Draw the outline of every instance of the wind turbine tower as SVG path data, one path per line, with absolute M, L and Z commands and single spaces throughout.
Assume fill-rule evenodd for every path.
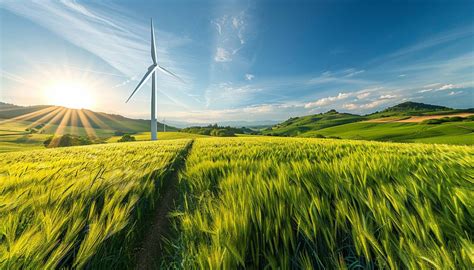
M 157 70 L 158 70 L 164 73 L 172 76 L 178 80 L 184 82 L 183 80 L 173 73 L 161 66 L 157 64 L 157 60 L 154 31 L 153 21 L 151 18 L 151 51 L 152 65 L 148 67 L 148 69 L 146 73 L 142 79 L 134 90 L 130 96 L 126 101 L 126 104 L 130 100 L 135 93 L 148 81 L 151 76 L 152 78 L 151 101 L 151 140 L 157 140 L 157 130 L 156 107 L 156 92 Z

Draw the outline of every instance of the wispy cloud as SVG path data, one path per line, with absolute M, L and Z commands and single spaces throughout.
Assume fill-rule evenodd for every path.
M 12 73 L 4 70 L 0 70 L 0 76 L 4 78 L 18 83 L 25 84 L 28 82 L 26 79 L 19 75 L 15 74 Z
M 473 83 L 460 83 L 456 84 L 450 83 L 445 84 L 439 83 L 433 83 L 435 84 L 431 84 L 423 86 L 423 89 L 419 90 L 418 93 L 423 93 L 435 91 L 440 91 L 456 89 L 460 89 L 470 87 L 474 85 Z
M 398 50 L 384 57 L 387 58 L 396 58 L 404 56 L 411 54 L 442 44 L 460 39 L 466 37 L 474 35 L 474 29 L 470 26 L 464 27 L 441 33 L 430 38 L 421 41 L 410 46 L 405 47 Z
M 459 88 L 462 88 L 462 85 L 448 84 L 446 84 L 442 86 L 438 89 L 441 90 L 447 90 Z
M 352 68 L 350 69 L 349 69 L 344 72 L 348 73 L 344 76 L 347 77 L 352 77 L 365 72 L 365 70 L 357 70 Z
M 250 81 L 254 79 L 256 77 L 252 74 L 247 73 L 246 75 L 245 73 L 245 79 L 248 81 Z
M 215 27 L 218 35 L 216 40 L 217 44 L 216 51 L 214 58 L 215 62 L 229 62 L 233 60 L 233 56 L 235 55 L 242 49 L 246 42 L 247 26 L 248 26 L 247 19 L 247 14 L 244 10 L 235 12 L 234 14 L 225 14 L 211 21 L 211 22 Z
M 232 61 L 232 57 L 230 51 L 229 53 L 226 49 L 219 47 L 216 50 L 215 56 L 214 59 L 217 62 L 228 62 Z
M 357 70 L 353 68 L 349 69 L 334 71 L 326 71 L 322 73 L 318 76 L 313 77 L 307 80 L 307 84 L 311 85 L 315 85 L 331 83 L 339 83 L 358 84 L 356 85 L 371 83 L 368 80 L 352 78 L 361 73 L 365 72 L 365 70 Z
M 0 2 L 0 7 L 34 22 L 48 29 L 73 44 L 93 54 L 107 63 L 125 77 L 123 86 L 136 77 L 141 77 L 146 69 L 148 62 L 151 63 L 150 57 L 149 24 L 127 16 L 116 9 L 111 9 L 101 4 L 90 6 L 70 0 L 54 1 L 38 1 L 24 2 L 20 4 L 16 1 L 6 1 Z M 160 64 L 168 68 L 182 77 L 188 82 L 192 81 L 183 64 L 177 61 L 177 56 L 169 52 L 175 48 L 191 42 L 188 38 L 179 36 L 159 30 L 159 26 L 155 30 L 156 35 L 158 60 Z M 188 87 L 163 76 L 161 84 L 166 91 L 171 95 Z M 93 69 L 88 71 L 97 73 Z

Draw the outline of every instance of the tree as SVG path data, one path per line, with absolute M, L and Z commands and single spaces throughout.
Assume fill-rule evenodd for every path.
M 56 147 L 66 147 L 70 146 L 87 145 L 92 144 L 92 141 L 88 138 L 69 134 L 65 134 L 61 136 L 53 136 L 44 141 L 44 146 L 49 148 Z
M 118 140 L 118 142 L 127 142 L 136 141 L 136 138 L 135 137 L 128 134 L 126 134 L 122 136 L 121 139 Z

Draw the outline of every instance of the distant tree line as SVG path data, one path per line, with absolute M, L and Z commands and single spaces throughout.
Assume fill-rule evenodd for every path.
M 474 115 L 471 115 L 467 117 L 453 116 L 455 117 L 445 117 L 434 119 L 429 119 L 422 121 L 422 124 L 429 124 L 431 125 L 436 124 L 440 124 L 448 122 L 453 122 L 470 121 L 474 121 Z
M 44 146 L 48 148 L 61 147 L 75 146 L 84 145 L 88 145 L 98 143 L 102 143 L 102 141 L 96 139 L 92 139 L 87 137 L 68 134 L 63 134 L 65 135 L 53 136 L 49 137 L 48 139 L 43 142 Z
M 62 135 L 54 135 L 50 137 L 43 142 L 43 145 L 48 148 L 63 147 L 76 146 L 96 144 L 101 144 L 106 143 L 103 138 L 83 136 L 69 134 L 66 134 Z
M 129 134 L 126 134 L 122 136 L 117 142 L 127 142 L 136 141 L 136 138 L 133 136 Z
M 204 127 L 197 126 L 181 129 L 181 132 L 191 133 L 205 135 L 221 137 L 232 137 L 236 135 L 237 134 L 258 134 L 260 133 L 249 128 L 243 127 L 239 128 L 228 126 L 218 126 L 217 124 L 213 124 L 213 125 L 204 126 Z

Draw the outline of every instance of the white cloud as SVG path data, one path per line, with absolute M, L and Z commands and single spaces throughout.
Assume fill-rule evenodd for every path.
M 360 99 L 364 99 L 372 94 L 369 92 L 361 92 L 363 93 L 357 94 L 357 98 Z
M 252 74 L 245 74 L 245 79 L 248 81 L 250 81 L 254 79 L 256 77 Z
M 377 100 L 361 105 L 360 108 L 365 109 L 371 109 L 379 106 L 386 102 L 386 100 Z
M 406 77 L 406 74 L 401 74 L 397 77 L 401 77 L 402 79 L 402 77 Z
M 387 95 L 382 95 L 381 94 L 380 99 L 392 99 L 396 97 L 395 95 L 385 94 Z
M 340 93 L 336 96 L 333 96 L 322 98 L 316 101 L 307 103 L 305 104 L 305 108 L 313 108 L 319 106 L 325 106 L 334 103 L 335 101 L 342 100 L 347 98 L 352 94 L 350 93 Z
M 452 84 L 447 84 L 443 85 L 443 86 L 438 89 L 440 90 L 447 90 L 455 88 L 456 87 Z
M 446 84 L 442 86 L 437 90 L 449 90 L 453 89 L 462 88 L 464 87 L 461 85 L 450 84 Z
M 418 91 L 418 93 L 423 93 L 433 91 L 440 91 L 456 89 L 463 88 L 467 86 L 467 83 L 466 85 L 462 84 L 447 84 L 435 83 L 433 84 L 425 85 L 422 90 Z
M 418 91 L 418 93 L 423 93 L 432 91 L 434 89 L 425 89 Z
M 373 94 L 371 93 L 377 92 L 385 88 L 383 87 L 378 86 L 376 87 L 372 87 L 363 89 L 356 92 L 356 98 L 360 100 L 365 99 L 370 96 Z
M 360 107 L 356 104 L 352 103 L 346 103 L 348 104 L 343 104 L 343 106 L 341 106 L 345 109 L 352 110 L 358 109 Z
M 452 95 L 457 95 L 463 93 L 463 91 L 452 91 L 447 95 L 454 96 Z
M 214 59 L 217 62 L 230 62 L 232 59 L 231 55 L 228 51 L 223 48 L 218 47 L 216 51 L 216 53 Z

